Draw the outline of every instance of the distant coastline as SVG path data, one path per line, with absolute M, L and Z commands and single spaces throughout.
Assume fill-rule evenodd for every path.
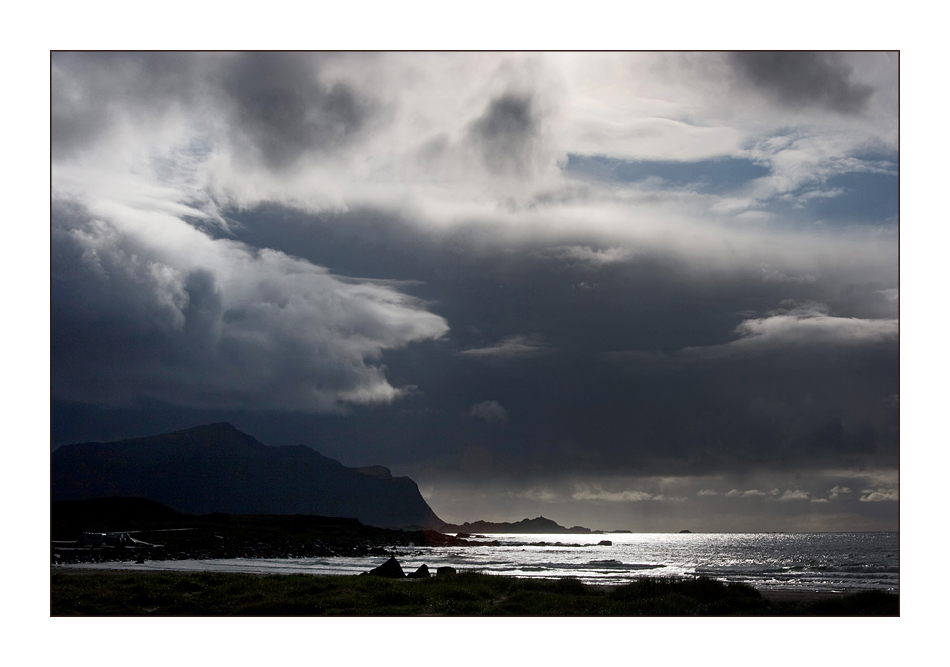
M 460 524 L 446 524 L 441 531 L 460 533 L 460 537 L 478 533 L 501 534 L 590 534 L 633 533 L 628 530 L 594 530 L 582 526 L 564 527 L 550 519 L 540 516 L 534 519 L 525 519 L 515 522 L 492 522 L 481 520 Z

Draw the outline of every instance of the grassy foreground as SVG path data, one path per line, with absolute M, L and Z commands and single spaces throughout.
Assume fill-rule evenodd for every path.
M 151 573 L 55 572 L 51 574 L 51 616 L 413 616 L 417 615 L 470 616 L 787 616 L 800 615 L 899 616 L 898 596 L 876 591 L 812 601 L 778 602 L 765 599 L 754 588 L 741 584 L 725 584 L 710 579 L 674 580 L 648 578 L 614 588 L 585 585 L 573 579 L 547 580 L 510 578 L 470 572 L 426 579 L 398 580 L 361 576 L 265 575 L 212 573 Z

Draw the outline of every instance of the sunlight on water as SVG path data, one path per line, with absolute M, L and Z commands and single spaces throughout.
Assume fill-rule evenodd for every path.
M 578 535 L 494 534 L 472 539 L 485 544 L 472 547 L 432 547 L 398 548 L 395 552 L 405 572 L 410 573 L 424 563 L 433 571 L 442 566 L 519 577 L 574 577 L 586 583 L 619 585 L 644 576 L 705 576 L 728 582 L 743 582 L 760 589 L 797 589 L 837 591 L 877 588 L 899 592 L 899 533 L 884 533 L 718 534 L 634 534 Z M 111 567 L 148 571 L 167 570 L 354 575 L 371 569 L 384 561 L 381 557 L 339 558 L 310 559 L 253 559 L 150 561 L 143 564 L 128 563 L 76 565 L 67 567 Z M 607 538 L 612 545 L 597 544 Z

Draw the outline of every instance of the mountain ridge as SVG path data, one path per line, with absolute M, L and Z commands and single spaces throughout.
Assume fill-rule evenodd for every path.
M 235 514 L 306 514 L 354 518 L 366 524 L 389 528 L 416 527 L 440 530 L 445 524 L 424 501 L 416 483 L 408 477 L 394 477 L 383 465 L 351 469 L 305 445 L 268 446 L 224 421 L 164 434 L 103 443 L 91 442 L 63 445 L 51 453 L 51 497 L 53 501 L 86 499 L 107 496 L 142 497 L 157 501 L 181 512 L 196 514 L 223 512 Z

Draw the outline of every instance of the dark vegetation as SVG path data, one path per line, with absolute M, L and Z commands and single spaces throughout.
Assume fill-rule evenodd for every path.
M 265 575 L 209 573 L 121 573 L 69 571 L 51 573 L 51 616 L 372 616 L 768 616 L 899 616 L 898 596 L 874 591 L 830 599 L 796 602 L 771 602 L 747 585 L 723 583 L 708 579 L 679 580 L 646 578 L 616 588 L 586 585 L 574 579 L 521 579 L 470 572 L 419 579 L 391 579 L 361 576 Z
M 807 607 L 811 615 L 826 616 L 899 616 L 898 596 L 877 590 L 869 590 L 850 595 L 833 598 L 827 598 L 810 603 Z

